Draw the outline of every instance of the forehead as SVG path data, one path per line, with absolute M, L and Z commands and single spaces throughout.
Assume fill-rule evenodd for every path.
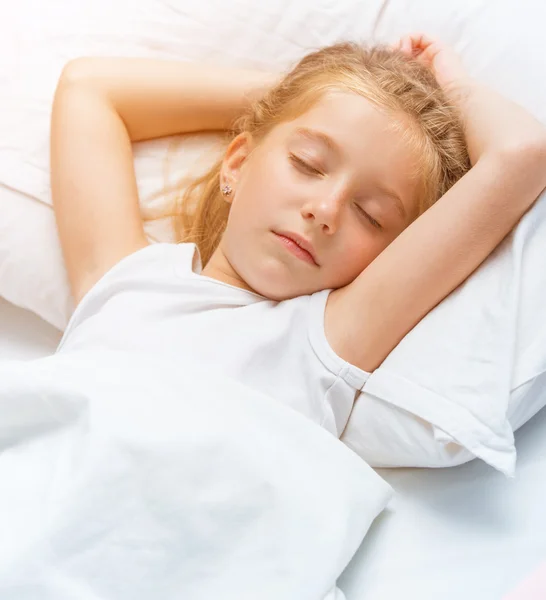
M 410 126 L 407 115 L 397 114 L 381 108 L 358 94 L 346 92 L 333 92 L 324 96 L 308 110 L 293 120 L 283 124 L 284 130 L 282 136 L 290 144 L 312 149 L 321 156 L 328 157 L 329 164 L 345 167 L 358 178 L 368 182 L 372 181 L 390 188 L 401 201 L 405 212 L 412 213 L 417 191 L 419 164 L 419 157 L 406 134 Z
M 298 137 L 321 144 L 327 149 L 348 158 L 358 157 L 364 151 L 369 151 L 370 142 L 395 150 L 390 158 L 409 158 L 410 148 L 401 132 L 404 128 L 403 122 L 409 119 L 403 114 L 395 114 L 379 107 L 362 96 L 355 93 L 343 92 L 330 92 L 321 98 L 308 110 L 289 123 L 285 133 Z M 388 143 L 380 144 L 383 139 Z
M 365 121 L 377 127 L 387 128 L 392 119 L 387 111 L 382 109 L 363 96 L 355 93 L 339 91 L 330 91 L 322 96 L 307 110 L 296 118 L 296 122 L 311 122 L 315 123 L 326 120 L 331 122 L 335 127 L 341 127 Z

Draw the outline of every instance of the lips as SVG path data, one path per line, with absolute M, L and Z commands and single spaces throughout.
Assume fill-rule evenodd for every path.
M 284 231 L 273 232 L 282 239 L 283 238 L 288 249 L 301 258 L 318 267 L 315 250 L 311 242 L 304 237 L 298 234 Z

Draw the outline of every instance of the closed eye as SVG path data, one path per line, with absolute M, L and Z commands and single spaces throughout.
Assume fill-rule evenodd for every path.
M 290 158 L 293 163 L 297 164 L 299 169 L 302 169 L 308 173 L 316 175 L 322 175 L 322 173 L 304 161 L 294 154 L 289 154 Z
M 303 170 L 310 174 L 315 175 L 323 175 L 322 173 L 310 165 L 294 154 L 289 155 L 291 161 L 297 165 L 299 170 Z M 382 225 L 370 216 L 360 205 L 356 203 L 355 205 L 360 213 L 362 215 L 376 228 L 380 230 L 383 229 Z
M 370 216 L 360 205 L 356 204 L 355 205 L 360 213 L 376 228 L 381 230 L 382 229 L 382 225 Z

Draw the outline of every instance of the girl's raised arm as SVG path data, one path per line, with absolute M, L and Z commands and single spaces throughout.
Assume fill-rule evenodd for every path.
M 252 96 L 268 88 L 275 75 L 244 69 L 229 69 L 184 62 L 136 58 L 82 57 L 69 62 L 59 79 L 53 103 L 51 122 L 51 190 L 57 226 L 73 299 L 76 304 L 103 274 L 122 258 L 147 245 L 140 213 L 131 142 L 192 131 L 223 129 L 228 127 Z
M 400 341 L 425 315 L 469 276 L 508 234 L 546 186 L 546 129 L 522 108 L 482 85 L 461 74 L 450 51 L 422 36 L 405 38 L 402 43 L 416 56 L 421 55 L 434 69 L 438 80 L 462 111 L 472 168 L 441 198 L 404 231 L 349 285 L 331 293 L 326 307 L 325 326 L 327 337 L 334 351 L 347 361 L 369 372 L 377 368 Z

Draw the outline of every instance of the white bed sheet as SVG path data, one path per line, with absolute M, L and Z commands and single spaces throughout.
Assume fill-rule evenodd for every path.
M 30 359 L 48 355 L 54 352 L 61 338 L 62 333 L 32 313 L 15 306 L 0 297 L 0 359 Z
M 397 493 L 389 508 L 379 516 L 339 582 L 348 600 L 438 600 L 499 600 L 546 558 L 546 519 L 543 514 L 546 503 L 546 412 L 544 410 L 516 433 L 518 464 L 516 478 L 509 480 L 478 460 L 455 468 L 432 470 L 404 469 L 380 469 L 378 473 L 391 484 Z M 61 336 L 59 332 L 28 312 L 17 308 L 0 299 L 0 358 L 35 358 L 53 352 Z M 536 384 L 532 393 L 546 393 L 546 376 Z

